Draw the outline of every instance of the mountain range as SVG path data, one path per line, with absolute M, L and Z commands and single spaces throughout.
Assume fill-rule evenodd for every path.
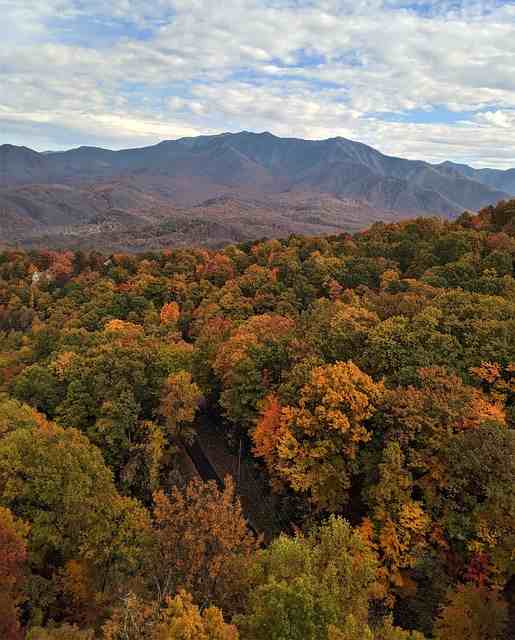
M 168 140 L 149 147 L 116 151 L 94 147 L 82 147 L 60 152 L 42 152 L 7 144 L 0 146 L 0 241 L 30 245 L 139 249 L 194 243 L 217 244 L 292 233 L 327 234 L 360 229 L 379 219 L 387 221 L 407 216 L 432 214 L 452 217 L 466 210 L 473 211 L 515 195 L 515 170 L 478 169 L 450 162 L 436 164 L 387 156 L 367 145 L 339 137 L 320 141 L 278 137 L 268 133 L 242 132 Z

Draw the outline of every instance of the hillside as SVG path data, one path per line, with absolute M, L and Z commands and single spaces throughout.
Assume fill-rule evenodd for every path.
M 450 163 L 437 165 L 387 156 L 364 144 L 341 138 L 318 141 L 281 138 L 265 133 L 240 132 L 167 141 L 145 148 L 116 151 L 92 147 L 84 147 L 56 153 L 38 153 L 27 148 L 4 145 L 0 147 L 0 239 L 31 245 L 37 244 L 83 246 L 122 247 L 129 250 L 133 246 L 158 247 L 168 242 L 176 243 L 197 241 L 195 233 L 186 230 L 179 238 L 163 234 L 161 224 L 165 218 L 172 228 L 184 229 L 183 218 L 193 218 L 200 225 L 213 228 L 213 234 L 203 235 L 200 241 L 210 244 L 268 236 L 281 236 L 293 233 L 326 233 L 361 229 L 378 219 L 393 220 L 410 215 L 433 214 L 453 217 L 465 210 L 474 211 L 515 194 L 515 171 L 478 170 Z M 229 215 L 212 202 L 220 202 L 220 197 L 237 208 L 239 202 L 252 202 L 253 214 L 243 205 L 240 217 Z M 118 232 L 126 235 L 121 241 Z
M 1 640 L 270 640 L 512 640 L 515 621 L 515 309 L 515 200 L 449 221 L 430 217 L 374 225 L 365 232 L 244 242 L 213 250 L 191 246 L 139 254 L 10 249 L 0 252 L 0 633 Z M 217 200 L 204 206 L 233 208 L 232 201 Z M 252 201 L 239 201 L 233 210 L 252 209 Z

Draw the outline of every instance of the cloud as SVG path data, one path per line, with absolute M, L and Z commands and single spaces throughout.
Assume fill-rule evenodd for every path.
M 242 129 L 270 130 L 278 134 L 315 138 L 342 135 L 371 144 L 388 153 L 435 160 L 451 159 L 476 164 L 515 165 L 515 138 L 505 135 L 514 122 L 515 104 L 515 4 L 496 0 L 230 0 L 216 3 L 211 0 L 119 0 L 32 0 L 29 4 L 0 0 L 6 36 L 0 43 L 0 71 L 2 78 L 0 117 L 4 141 L 18 141 L 40 148 L 92 142 L 119 147 L 156 142 L 163 137 Z M 416 113 L 433 113 L 431 122 L 418 122 Z

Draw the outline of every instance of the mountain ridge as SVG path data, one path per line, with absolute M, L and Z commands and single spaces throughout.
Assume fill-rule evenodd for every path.
M 149 222 L 176 215 L 178 209 L 191 208 L 218 197 L 250 198 L 261 202 L 264 217 L 271 223 L 269 213 L 276 207 L 284 214 L 284 201 L 291 201 L 290 213 L 294 216 L 299 202 L 313 205 L 311 219 L 322 219 L 320 232 L 326 232 L 325 218 L 319 212 L 330 210 L 330 227 L 341 218 L 341 230 L 350 230 L 346 221 L 352 215 L 352 230 L 365 227 L 380 215 L 387 219 L 430 214 L 452 217 L 466 210 L 475 211 L 515 194 L 515 170 L 476 169 L 448 161 L 437 164 L 387 155 L 363 143 L 339 137 L 316 140 L 278 137 L 271 133 L 242 131 L 165 140 L 150 146 L 117 150 L 85 145 L 64 151 L 38 152 L 26 147 L 4 144 L 0 146 L 0 222 L 0 238 L 13 237 L 23 243 L 26 234 L 51 233 L 58 228 L 82 227 L 90 221 L 109 218 L 110 212 L 116 212 L 114 226 L 119 225 L 121 220 Z M 111 206 L 97 195 L 105 188 L 115 190 L 122 207 Z M 267 224 L 261 231 L 274 233 L 274 225 Z M 281 233 L 287 233 L 288 224 L 281 224 Z M 219 205 L 213 215 L 220 215 Z

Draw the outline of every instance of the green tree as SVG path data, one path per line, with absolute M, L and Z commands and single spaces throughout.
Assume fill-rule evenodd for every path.
M 15 380 L 12 390 L 13 395 L 20 400 L 43 412 L 50 417 L 54 417 L 57 408 L 62 398 L 62 388 L 56 376 L 47 368 L 39 364 L 34 364 L 24 370 L 20 376 Z
M 273 541 L 267 549 L 258 554 L 251 572 L 252 586 L 249 593 L 246 614 L 238 617 L 237 622 L 243 637 L 252 640 L 318 640 L 326 637 L 330 626 L 343 627 L 351 614 L 356 625 L 365 630 L 367 624 L 369 603 L 375 580 L 376 562 L 374 555 L 362 537 L 340 518 L 331 517 L 328 521 L 313 530 L 306 536 L 300 534 L 292 538 L 283 535 Z
M 35 427 L 45 419 L 31 407 L 7 396 L 0 395 L 0 438 L 17 429 L 21 429 L 25 428 L 29 429 Z
M 515 545 L 515 432 L 496 422 L 486 422 L 476 429 L 456 434 L 447 444 L 442 454 L 445 471 L 444 483 L 433 505 L 435 517 L 444 525 L 448 538 L 456 549 L 465 549 L 471 557 L 485 557 L 489 559 L 483 579 L 501 580 L 501 586 L 515 574 L 515 560 L 513 556 Z M 482 576 L 475 576 L 480 582 Z
M 100 451 L 75 429 L 63 429 L 49 422 L 32 429 L 19 429 L 0 439 L 0 504 L 12 510 L 13 514 L 31 525 L 28 539 L 29 563 L 34 572 L 55 581 L 69 561 L 80 559 L 87 563 L 95 591 L 102 592 L 111 588 L 121 577 L 132 574 L 139 566 L 148 528 L 147 513 L 134 499 L 119 496 L 114 485 L 112 474 L 105 465 Z
M 248 429 L 252 427 L 258 415 L 260 403 L 267 393 L 280 384 L 283 371 L 288 369 L 296 351 L 293 333 L 294 323 L 288 318 L 276 315 L 265 314 L 260 316 L 254 316 L 239 326 L 225 343 L 220 346 L 213 367 L 221 383 L 220 403 L 228 419 L 235 425 Z

